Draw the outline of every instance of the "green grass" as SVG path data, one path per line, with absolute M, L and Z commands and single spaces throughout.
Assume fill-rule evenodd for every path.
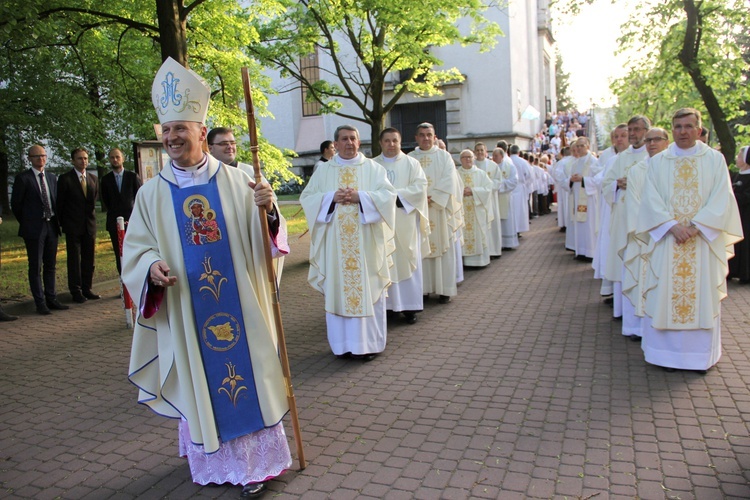
M 17 236 L 18 228 L 18 222 L 11 217 L 3 217 L 3 222 L 0 226 L 0 300 L 8 300 L 19 301 L 31 298 L 28 280 L 28 261 L 23 239 Z M 97 210 L 97 231 L 94 283 L 101 282 L 117 278 L 117 273 L 115 261 L 109 235 L 105 228 L 106 214 Z M 300 234 L 307 230 L 306 221 L 300 205 L 283 205 L 281 209 L 282 214 L 287 220 L 289 235 Z M 67 279 L 65 239 L 64 235 L 59 238 L 57 258 L 56 284 L 58 292 L 67 291 Z

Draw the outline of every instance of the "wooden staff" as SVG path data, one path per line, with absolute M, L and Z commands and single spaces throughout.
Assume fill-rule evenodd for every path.
M 266 206 L 258 207 L 263 237 L 263 242 L 268 278 L 273 290 L 273 309 L 278 341 L 279 352 L 287 393 L 287 397 L 300 466 L 300 470 L 305 469 L 306 465 L 296 404 L 291 377 L 280 308 L 279 291 L 272 259 L 269 238 L 269 232 Z M 245 103 L 253 163 L 255 180 L 256 184 L 261 182 L 260 163 L 258 153 L 258 142 L 253 103 L 250 88 L 248 69 L 243 66 L 242 75 Z

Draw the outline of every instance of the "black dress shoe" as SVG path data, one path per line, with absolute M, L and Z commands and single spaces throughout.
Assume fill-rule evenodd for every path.
M 642 337 L 637 335 L 632 335 L 628 337 L 630 338 L 629 339 L 634 342 L 640 342 L 642 341 Z
M 43 315 L 50 315 L 51 313 L 50 309 L 45 305 L 43 304 L 41 305 L 37 305 L 36 310 L 38 314 Z
M 603 303 L 606 304 L 613 304 L 613 297 L 611 294 L 603 299 Z
M 90 291 L 85 291 L 81 294 L 87 299 L 92 300 L 96 300 L 101 299 L 101 296 Z
M 265 492 L 267 487 L 265 483 L 261 482 L 262 483 L 257 483 L 245 485 L 241 493 L 240 498 L 253 498 L 258 497 Z
M 17 316 L 13 316 L 6 313 L 1 309 L 0 310 L 0 321 L 14 321 L 18 319 L 18 317 Z
M 81 304 L 86 302 L 88 300 L 84 295 L 80 294 L 75 294 L 72 296 L 72 300 L 77 303 Z
M 351 357 L 351 352 L 345 352 L 347 353 L 335 355 L 339 359 L 347 359 Z
M 52 310 L 68 310 L 69 306 L 61 304 L 57 299 L 48 299 L 46 302 L 47 307 Z
M 404 312 L 404 318 L 406 323 L 411 324 L 415 324 L 417 321 L 417 317 L 416 313 L 412 312 Z
M 368 362 L 373 360 L 378 355 L 375 353 L 372 353 L 368 354 L 351 354 L 351 358 L 357 360 L 363 361 L 364 362 Z
M 612 321 L 618 322 L 621 322 L 622 320 L 622 316 L 618 316 L 620 317 L 614 317 L 613 316 Z
M 444 295 L 440 295 L 439 300 L 439 304 L 446 304 L 450 302 L 451 302 L 451 297 L 449 296 Z

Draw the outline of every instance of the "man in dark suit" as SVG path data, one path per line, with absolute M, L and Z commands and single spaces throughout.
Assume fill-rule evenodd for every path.
M 99 299 L 100 296 L 92 292 L 96 230 L 95 202 L 98 194 L 98 185 L 97 178 L 86 170 L 88 163 L 88 152 L 82 148 L 77 148 L 70 154 L 75 168 L 59 177 L 58 188 L 58 214 L 66 240 L 68 279 L 68 286 L 75 302 L 82 303 L 89 299 Z
M 123 217 L 126 223 L 126 229 L 134 205 L 136 194 L 142 184 L 140 177 L 134 172 L 125 170 L 122 151 L 116 147 L 109 151 L 108 157 L 112 171 L 103 176 L 100 183 L 101 199 L 107 211 L 106 228 L 110 235 L 113 248 L 115 254 L 118 273 L 121 273 L 121 264 L 116 221 L 118 217 Z
M 64 311 L 68 306 L 60 304 L 56 297 L 55 282 L 57 248 L 60 231 L 57 215 L 57 177 L 44 169 L 47 159 L 45 148 L 35 144 L 29 150 L 27 155 L 33 167 L 16 176 L 11 197 L 11 205 L 12 211 L 19 223 L 19 234 L 25 241 L 28 259 L 28 277 L 32 294 L 39 314 L 48 315 L 51 309 Z

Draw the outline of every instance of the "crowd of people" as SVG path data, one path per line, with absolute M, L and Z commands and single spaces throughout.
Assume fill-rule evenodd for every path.
M 332 353 L 341 358 L 370 362 L 386 349 L 389 316 L 414 325 L 427 300 L 451 303 L 467 269 L 481 269 L 517 247 L 533 218 L 551 214 L 556 200 L 558 224 L 566 248 L 579 261 L 590 263 L 624 336 L 641 342 L 646 362 L 671 370 L 708 371 L 720 358 L 720 302 L 727 294 L 726 276 L 750 282 L 750 261 L 737 202 L 746 216 L 750 199 L 750 153 L 745 146 L 738 156 L 739 173 L 730 178 L 722 155 L 701 142 L 701 113 L 688 107 L 674 113 L 671 135 L 639 114 L 611 132 L 612 146 L 596 156 L 583 132 L 587 115 L 572 113 L 550 118 L 529 152 L 500 140 L 491 152 L 483 142 L 460 151 L 458 167 L 430 123 L 421 123 L 413 133 L 418 147 L 407 154 L 401 149 L 402 131 L 386 127 L 379 136 L 381 154 L 371 159 L 361 153 L 359 131 L 351 125 L 338 126 L 332 140 L 321 144 L 321 158 L 300 197 L 310 231 L 309 284 L 324 295 L 327 336 Z M 109 155 L 113 171 L 100 181 L 86 172 L 87 153 L 80 148 L 72 152 L 73 169 L 59 179 L 44 170 L 47 155 L 40 145 L 28 150 L 32 168 L 17 177 L 11 202 L 29 253 L 29 281 L 40 315 L 67 308 L 57 301 L 54 285 L 56 244 L 62 224 L 67 238 L 70 291 L 77 302 L 99 298 L 92 292 L 91 217 L 98 188 L 107 207 L 130 220 L 123 246 L 121 275 L 138 308 L 128 377 L 138 388 L 138 401 L 159 414 L 179 420 L 178 441 L 195 483 L 241 484 L 243 499 L 263 494 L 266 482 L 291 467 L 291 455 L 281 418 L 289 411 L 289 388 L 281 366 L 272 285 L 288 251 L 285 222 L 272 189 L 264 179 L 255 182 L 253 168 L 236 160 L 236 140 L 230 128 L 205 128 L 211 90 L 196 73 L 167 58 L 152 82 L 153 102 L 162 127 L 162 144 L 170 160 L 161 173 L 141 187 L 138 176 L 122 174 L 122 153 L 114 148 Z M 183 106 L 174 96 L 190 94 L 195 106 Z M 269 250 L 274 265 L 265 265 Z
M 727 294 L 726 279 L 735 277 L 746 284 L 748 251 L 744 241 L 738 201 L 747 220 L 748 205 L 742 193 L 748 151 L 744 147 L 737 159 L 741 172 L 730 178 L 724 157 L 701 140 L 704 135 L 699 110 L 685 108 L 674 112 L 671 133 L 661 128 L 653 127 L 647 117 L 638 115 L 615 127 L 610 134 L 612 145 L 597 157 L 590 153 L 587 138 L 578 138 L 553 168 L 557 192 L 569 194 L 558 198 L 558 223 L 565 234 L 565 248 L 573 252 L 576 259 L 592 263 L 594 278 L 600 279 L 603 302 L 613 307 L 613 320 L 622 322 L 622 335 L 641 343 L 645 361 L 669 371 L 688 370 L 704 373 L 719 361 L 721 354 L 721 302 Z

